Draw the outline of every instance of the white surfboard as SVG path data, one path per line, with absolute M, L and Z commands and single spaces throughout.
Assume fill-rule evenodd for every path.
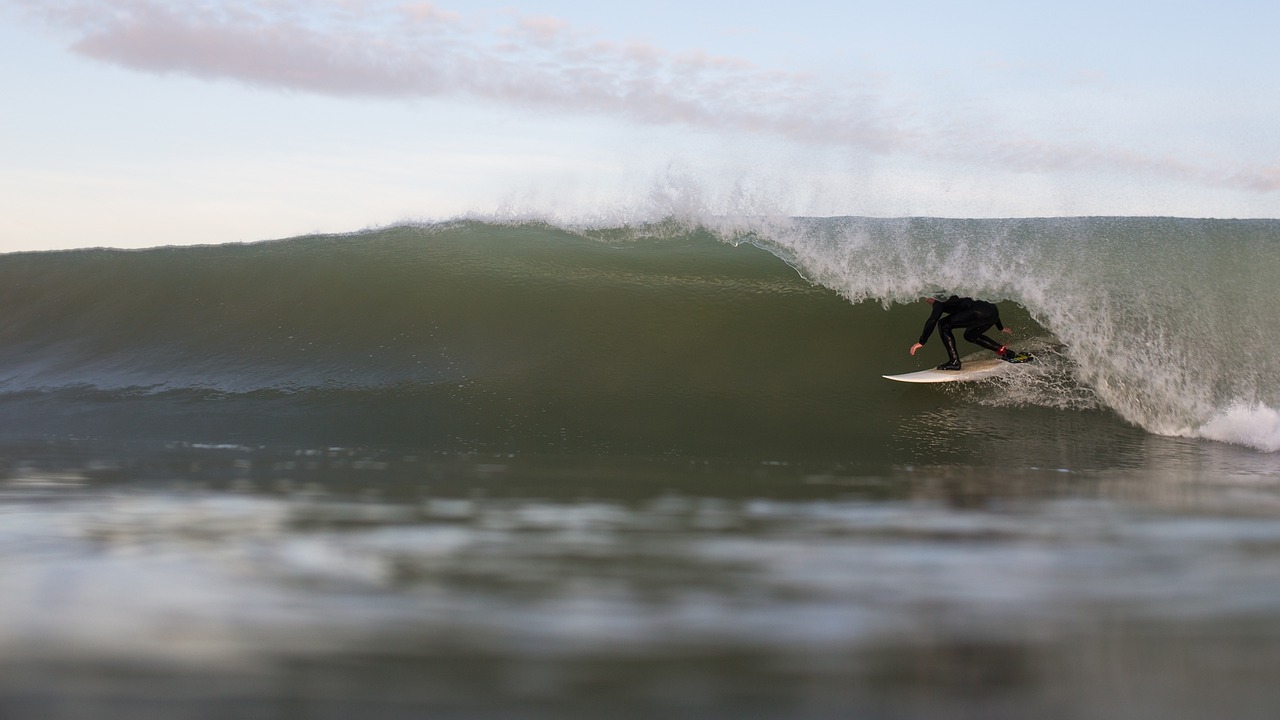
M 911 383 L 932 383 L 974 381 L 993 377 L 1011 371 L 1015 364 L 998 358 L 987 358 L 971 361 L 963 361 L 961 369 L 955 371 L 931 369 L 910 373 L 894 375 L 883 375 L 886 379 Z

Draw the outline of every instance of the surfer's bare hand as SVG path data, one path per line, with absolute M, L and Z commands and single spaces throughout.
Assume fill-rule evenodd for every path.
M 1001 331 L 1005 334 L 1013 334 L 1013 330 L 1009 327 L 1006 327 Z
M 918 350 L 924 346 L 920 343 L 915 343 L 910 349 L 910 353 L 913 357 Z

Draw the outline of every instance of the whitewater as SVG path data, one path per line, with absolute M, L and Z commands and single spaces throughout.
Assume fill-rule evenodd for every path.
M 1280 361 L 1270 349 L 1280 340 L 1280 311 L 1267 299 L 1267 289 L 1280 279 L 1280 226 L 1274 221 L 1225 221 L 1166 218 L 1074 218 L 1018 220 L 859 220 L 800 221 L 761 233 L 766 247 L 777 247 L 805 275 L 854 301 L 904 302 L 941 290 L 1019 304 L 1066 349 L 1076 377 L 1121 417 L 1156 434 L 1206 437 L 1245 444 L 1270 452 L 1280 448 L 1275 419 L 1280 396 Z

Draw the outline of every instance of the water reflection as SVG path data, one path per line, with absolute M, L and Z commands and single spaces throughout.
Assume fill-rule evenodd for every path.
M 1182 471 L 1006 469 L 937 464 L 862 475 L 842 467 L 499 457 L 421 458 L 388 451 L 176 447 L 143 460 L 48 455 L 13 463 L 0 492 L 0 711 L 63 718 L 91 705 L 99 718 L 164 712 L 167 717 L 205 717 L 211 709 L 266 717 L 282 706 L 297 716 L 401 717 L 407 712 L 564 717 L 611 715 L 878 717 L 1203 717 L 1208 711 L 1249 718 L 1280 699 L 1268 676 L 1240 668 L 1275 667 L 1280 649 L 1280 488 L 1266 476 L 1197 473 L 1227 462 L 1211 454 L 1179 461 Z M 1111 446 L 1112 460 L 1142 450 L 1121 441 Z

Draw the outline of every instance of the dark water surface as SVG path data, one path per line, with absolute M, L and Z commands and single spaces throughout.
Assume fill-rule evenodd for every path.
M 409 456 L 388 451 L 174 446 L 123 459 L 85 444 L 15 448 L 29 460 L 11 465 L 0 487 L 0 710 L 4 717 L 710 717 L 1269 718 L 1280 699 L 1273 672 L 1280 660 L 1280 489 L 1249 450 L 1151 436 L 1119 425 L 1096 470 L 959 463 L 900 465 L 872 475 L 837 464 L 738 463 L 664 458 Z

